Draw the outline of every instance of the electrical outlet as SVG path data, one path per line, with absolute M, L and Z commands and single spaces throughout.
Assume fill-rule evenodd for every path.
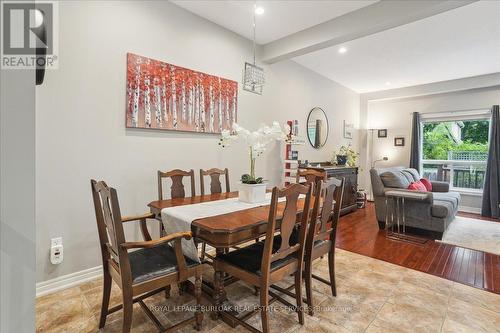
M 52 238 L 51 241 L 51 247 L 59 246 L 60 244 L 60 246 L 64 245 L 62 243 L 62 237 L 55 237 L 57 238 Z
M 53 238 L 51 239 L 50 258 L 51 263 L 55 265 L 62 263 L 63 259 L 63 250 L 62 237 L 56 237 L 58 238 Z

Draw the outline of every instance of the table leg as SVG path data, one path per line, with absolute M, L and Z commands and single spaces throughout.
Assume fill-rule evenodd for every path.
M 396 208 L 395 206 L 396 211 L 397 225 L 397 229 L 398 235 L 400 232 L 400 199 L 398 198 L 396 198 Z
M 403 230 L 403 234 L 406 234 L 406 229 L 405 212 L 405 199 L 404 197 L 400 200 L 402 200 L 402 218 Z
M 385 227 L 386 231 L 389 231 L 389 227 L 388 210 L 388 200 L 386 196 L 385 201 Z
M 216 309 L 214 313 L 214 319 L 218 319 L 220 314 L 221 309 L 219 309 L 227 299 L 227 298 L 224 286 L 224 274 L 222 271 L 218 271 L 217 265 L 214 263 L 214 282 L 213 299 L 213 303 Z M 224 249 L 216 248 L 216 257 L 224 253 Z

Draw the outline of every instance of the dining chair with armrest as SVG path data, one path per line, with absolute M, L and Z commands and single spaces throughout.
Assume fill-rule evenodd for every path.
M 306 234 L 309 217 L 311 194 L 312 189 L 310 185 L 293 184 L 284 189 L 273 188 L 267 226 L 266 239 L 228 253 L 219 255 L 214 259 L 215 279 L 215 300 L 218 305 L 224 297 L 221 279 L 222 273 L 227 273 L 251 285 L 258 287 L 260 291 L 260 309 L 263 332 L 266 333 L 270 332 L 269 323 L 269 295 L 289 306 L 294 306 L 269 290 L 269 286 L 282 280 L 293 273 L 295 277 L 296 308 L 300 324 L 304 324 L 303 304 L 301 286 Z M 303 210 L 300 219 L 301 232 L 298 243 L 290 245 L 290 237 L 297 221 L 297 214 L 299 210 L 299 195 L 305 195 Z M 286 205 L 280 215 L 283 216 L 279 225 L 277 219 L 278 199 L 286 196 Z M 242 319 L 233 317 L 236 322 L 253 332 L 261 332 Z M 281 236 L 281 242 L 275 242 L 273 237 L 276 232 Z
M 202 266 L 183 255 L 181 239 L 191 239 L 191 232 L 176 233 L 152 240 L 147 229 L 145 219 L 154 216 L 148 214 L 136 217 L 122 218 L 116 190 L 107 186 L 104 181 L 91 180 L 91 186 L 101 250 L 103 266 L 103 293 L 99 328 L 104 328 L 108 315 L 123 308 L 123 315 L 122 332 L 126 333 L 130 332 L 132 321 L 133 303 L 137 302 L 156 326 L 160 332 L 180 328 L 194 321 L 196 329 L 200 330 L 203 318 L 201 310 L 201 292 Z M 179 323 L 169 328 L 165 328 L 144 303 L 144 299 L 164 290 L 168 286 L 185 281 L 191 277 L 195 277 L 195 294 L 197 307 L 194 316 Z M 134 242 L 125 241 L 123 223 L 139 220 L 144 241 Z M 109 304 L 112 280 L 118 285 L 122 292 L 122 304 L 109 309 Z

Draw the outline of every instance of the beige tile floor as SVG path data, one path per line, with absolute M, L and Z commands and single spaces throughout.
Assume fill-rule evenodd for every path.
M 494 294 L 433 276 L 346 251 L 337 250 L 336 257 L 337 283 L 338 297 L 332 297 L 327 286 L 314 280 L 314 299 L 318 309 L 314 317 L 306 315 L 306 322 L 304 326 L 299 325 L 295 314 L 279 308 L 271 314 L 271 331 L 282 333 L 319 332 L 500 332 L 500 295 Z M 121 311 L 108 316 L 106 327 L 101 331 L 97 329 L 101 297 L 100 279 L 37 299 L 36 309 L 37 317 L 36 324 L 38 332 L 121 332 Z M 165 299 L 161 293 L 148 299 L 147 303 L 156 313 L 162 323 L 168 326 L 192 314 L 172 311 L 161 311 L 168 306 L 194 304 L 193 298 L 188 293 L 179 297 L 174 289 L 171 299 Z M 258 304 L 258 298 L 253 295 L 253 289 L 239 282 L 227 287 L 228 296 L 233 303 L 239 306 Z M 242 332 L 247 330 L 240 327 L 234 329 L 219 321 L 213 321 L 207 313 L 203 325 L 202 332 L 221 333 Z M 155 328 L 139 307 L 134 305 L 133 332 L 156 332 Z M 326 258 L 315 263 L 315 273 L 328 277 Z M 120 304 L 120 290 L 114 286 L 110 305 Z M 249 322 L 260 329 L 260 316 L 256 315 Z M 192 327 L 185 327 L 181 332 L 196 332 Z M 206 279 L 211 279 L 211 273 L 208 267 Z

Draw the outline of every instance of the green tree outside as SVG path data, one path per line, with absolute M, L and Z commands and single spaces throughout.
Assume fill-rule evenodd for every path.
M 489 121 L 485 120 L 467 120 L 469 121 L 447 122 L 436 122 L 424 123 L 423 128 L 423 155 L 424 159 L 447 160 L 449 151 L 461 151 L 488 152 Z M 452 127 L 457 124 L 461 129 L 460 138 L 454 137 Z

